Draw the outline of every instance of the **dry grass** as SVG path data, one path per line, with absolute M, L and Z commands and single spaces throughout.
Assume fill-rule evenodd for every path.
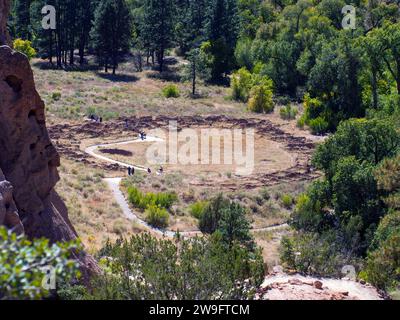
M 121 236 L 128 236 L 143 230 L 124 217 L 121 210 L 115 201 L 111 192 L 102 180 L 103 176 L 101 172 L 89 168 L 77 163 L 62 159 L 62 165 L 59 170 L 61 178 L 60 182 L 55 186 L 57 191 L 65 202 L 68 208 L 70 220 L 75 227 L 84 245 L 92 251 L 99 249 L 108 239 L 115 240 Z
M 182 95 L 178 98 L 168 99 L 162 96 L 162 90 L 169 82 L 160 78 L 157 72 L 148 70 L 140 73 L 135 72 L 133 66 L 129 63 L 122 63 L 118 74 L 114 76 L 96 70 L 72 71 L 41 69 L 43 61 L 36 59 L 32 64 L 37 89 L 46 104 L 48 115 L 54 117 L 64 119 L 78 119 L 93 111 L 102 116 L 104 120 L 115 118 L 120 116 L 147 115 L 197 115 L 212 114 L 218 112 L 219 114 L 246 113 L 245 105 L 227 100 L 230 88 L 199 84 L 199 97 L 195 99 L 190 98 L 191 84 L 187 82 L 180 82 L 176 83 Z M 179 77 L 180 69 L 176 68 L 173 74 Z

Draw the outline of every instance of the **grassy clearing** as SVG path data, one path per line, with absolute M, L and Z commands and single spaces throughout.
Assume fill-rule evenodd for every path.
M 41 68 L 42 62 L 37 59 L 32 63 L 37 89 L 45 102 L 47 111 L 50 115 L 63 119 L 79 119 L 94 111 L 105 120 L 126 116 L 141 115 L 157 115 L 161 114 L 170 115 L 202 115 L 218 112 L 219 114 L 246 113 L 244 104 L 232 102 L 226 99 L 230 89 L 224 87 L 199 85 L 199 97 L 191 99 L 191 84 L 174 81 L 179 78 L 180 66 L 176 67 L 173 71 L 160 76 L 157 72 L 149 70 L 139 73 L 135 72 L 131 63 L 121 63 L 119 73 L 115 76 L 94 70 L 76 71 L 53 70 Z M 163 95 L 163 89 L 173 84 L 179 94 L 173 99 L 169 99 Z

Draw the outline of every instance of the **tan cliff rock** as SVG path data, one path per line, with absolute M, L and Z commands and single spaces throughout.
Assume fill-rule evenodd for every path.
M 57 168 L 60 164 L 60 158 L 58 153 L 50 140 L 46 127 L 45 106 L 35 88 L 33 74 L 27 56 L 12 50 L 9 46 L 3 45 L 0 49 L 0 224 L 19 232 L 24 232 L 30 237 L 46 237 L 53 242 L 75 240 L 77 235 L 68 218 L 67 208 L 54 190 L 55 186 L 59 179 Z M 7 42 L 4 19 L 8 16 L 9 0 L 0 0 L 0 42 Z M 84 270 L 98 270 L 93 258 L 83 253 L 78 257 Z

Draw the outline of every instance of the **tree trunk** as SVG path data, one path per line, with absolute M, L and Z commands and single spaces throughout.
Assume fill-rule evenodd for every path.
M 192 66 L 192 81 L 193 79 L 192 86 L 192 95 L 195 96 L 196 94 L 196 63 L 197 62 L 193 61 Z

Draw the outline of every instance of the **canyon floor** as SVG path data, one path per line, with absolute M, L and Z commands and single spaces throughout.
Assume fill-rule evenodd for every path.
M 113 240 L 141 232 L 155 232 L 145 225 L 127 216 L 107 182 L 107 178 L 122 178 L 147 192 L 175 191 L 180 201 L 173 207 L 168 231 L 188 232 L 197 230 L 197 221 L 189 214 L 189 206 L 197 201 L 206 199 L 220 192 L 248 207 L 248 216 L 257 242 L 263 249 L 266 266 L 276 265 L 279 259 L 278 248 L 281 237 L 289 232 L 288 228 L 272 228 L 278 225 L 286 225 L 294 205 L 283 204 L 282 197 L 287 196 L 293 199 L 312 181 L 320 176 L 310 166 L 310 159 L 316 144 L 323 139 L 296 127 L 296 120 L 288 121 L 280 119 L 278 105 L 271 115 L 258 115 L 249 113 L 244 104 L 230 100 L 230 89 L 225 87 L 198 85 L 198 98 L 193 99 L 190 94 L 190 83 L 176 82 L 181 62 L 172 56 L 169 60 L 169 71 L 161 75 L 151 69 L 137 74 L 131 64 L 123 64 L 115 77 L 90 68 L 82 69 L 54 70 L 41 60 L 32 61 L 37 90 L 45 102 L 49 134 L 62 158 L 61 180 L 56 188 L 68 206 L 70 217 L 82 240 L 89 250 L 95 252 L 109 239 Z M 234 165 L 165 165 L 163 175 L 136 172 L 133 178 L 127 176 L 126 164 L 156 171 L 158 166 L 146 162 L 146 152 L 152 142 L 136 143 L 139 131 L 150 132 L 157 130 L 166 133 L 171 121 L 176 121 L 178 132 L 189 129 L 197 133 L 204 129 L 231 130 L 238 129 L 242 130 L 251 129 L 255 131 L 255 145 L 254 170 L 249 175 L 238 175 Z M 162 89 L 171 82 L 175 83 L 181 92 L 180 97 L 173 99 L 163 98 Z M 91 113 L 102 117 L 102 123 L 87 120 Z M 215 150 L 223 154 L 225 149 L 222 144 Z M 90 146 L 98 157 L 86 152 Z M 141 220 L 143 214 L 131 208 Z M 297 105 L 300 116 L 302 107 Z

